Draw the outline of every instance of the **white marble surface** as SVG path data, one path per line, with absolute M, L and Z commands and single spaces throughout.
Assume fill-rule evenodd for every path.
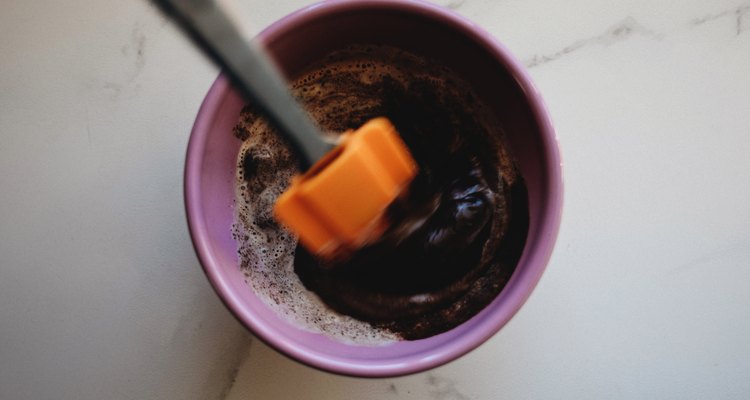
M 0 399 L 437 399 L 672 399 L 746 399 L 750 393 L 750 232 L 750 76 L 750 2 L 725 0 L 657 2 L 642 0 L 438 0 L 485 27 L 525 61 L 546 100 L 557 127 L 565 164 L 566 198 L 562 231 L 550 266 L 526 306 L 499 334 L 469 355 L 431 372 L 396 379 L 366 380 L 333 376 L 296 364 L 250 338 L 221 305 L 203 277 L 188 238 L 181 198 L 183 154 L 193 116 L 217 72 L 144 2 L 35 1 L 10 0 L 0 6 Z M 254 31 L 308 2 L 239 0 Z

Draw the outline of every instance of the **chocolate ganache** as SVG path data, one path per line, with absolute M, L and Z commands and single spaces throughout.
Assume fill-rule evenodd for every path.
M 522 252 L 528 227 L 528 212 L 525 186 L 503 142 L 502 133 L 467 85 L 445 68 L 400 50 L 382 46 L 358 46 L 334 53 L 292 83 L 293 91 L 323 130 L 333 135 L 358 127 L 371 118 L 384 116 L 390 119 L 409 148 L 419 167 L 419 173 L 402 197 L 388 209 L 389 228 L 383 236 L 346 259 L 324 264 L 298 245 L 294 256 L 294 270 L 305 287 L 317 294 L 328 307 L 406 339 L 424 338 L 449 330 L 475 315 L 495 298 L 509 279 Z M 239 164 L 244 178 L 243 187 L 264 183 L 252 180 L 263 160 L 249 150 L 243 152 Z M 245 139 L 252 135 L 248 127 L 256 117 L 250 108 L 243 112 L 244 122 L 235 129 L 238 137 Z M 285 150 L 281 161 L 293 164 L 291 156 Z

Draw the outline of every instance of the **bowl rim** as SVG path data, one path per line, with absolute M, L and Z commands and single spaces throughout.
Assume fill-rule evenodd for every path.
M 198 111 L 188 143 L 184 174 L 184 196 L 188 225 L 193 245 L 205 274 L 221 300 L 239 321 L 265 343 L 291 358 L 318 369 L 344 375 L 363 377 L 389 377 L 405 375 L 423 371 L 442 365 L 466 354 L 486 341 L 504 326 L 518 311 L 534 290 L 552 255 L 562 218 L 563 184 L 561 155 L 557 138 L 547 107 L 524 65 L 514 57 L 508 49 L 480 26 L 446 8 L 420 0 L 328 0 L 304 7 L 278 20 L 262 31 L 258 36 L 261 41 L 290 25 L 301 25 L 330 13 L 369 7 L 375 7 L 415 13 L 428 17 L 448 26 L 481 46 L 505 66 L 516 79 L 529 104 L 531 112 L 538 126 L 547 166 L 546 174 L 549 178 L 546 188 L 550 195 L 540 217 L 545 221 L 534 254 L 534 261 L 524 275 L 520 293 L 514 293 L 503 306 L 508 312 L 469 332 L 428 357 L 405 357 L 386 362 L 377 362 L 370 359 L 361 361 L 337 357 L 326 357 L 279 338 L 272 326 L 254 316 L 233 293 L 229 282 L 223 274 L 211 248 L 202 208 L 200 188 L 202 157 L 216 110 L 230 86 L 227 76 L 221 73 L 210 88 Z

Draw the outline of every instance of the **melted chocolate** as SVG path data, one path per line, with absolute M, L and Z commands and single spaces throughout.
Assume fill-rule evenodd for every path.
M 346 331 L 362 332 L 352 323 L 332 327 L 321 321 L 330 308 L 368 323 L 367 330 L 391 332 L 405 339 L 418 339 L 445 332 L 476 315 L 499 294 L 513 272 L 524 247 L 528 226 L 527 196 L 525 186 L 502 141 L 502 132 L 485 117 L 485 110 L 466 85 L 442 67 L 396 49 L 379 46 L 362 46 L 334 53 L 293 82 L 293 90 L 322 129 L 333 135 L 358 127 L 373 117 L 385 116 L 391 120 L 410 149 L 419 166 L 419 173 L 403 196 L 387 210 L 391 225 L 383 237 L 336 265 L 323 265 L 300 246 L 296 250 L 291 268 L 292 247 L 283 247 L 295 241 L 272 219 L 270 208 L 291 174 L 295 162 L 278 137 L 247 107 L 234 134 L 245 142 L 239 163 L 239 222 L 235 226 L 235 238 L 239 239 L 242 268 L 252 277 L 255 289 L 266 292 L 272 305 L 292 304 L 290 313 L 312 325 L 311 329 L 334 335 Z M 326 303 L 319 313 L 315 300 L 296 290 L 299 281 Z M 369 335 L 343 333 L 344 338 Z
M 369 68 L 380 72 L 372 74 L 326 64 L 297 81 L 295 89 L 324 129 L 337 132 L 356 128 L 371 118 L 384 115 L 392 121 L 418 163 L 420 171 L 405 195 L 388 210 L 392 225 L 380 240 L 365 247 L 340 265 L 322 265 L 302 247 L 297 248 L 295 270 L 306 287 L 316 293 L 333 309 L 398 333 L 406 339 L 418 339 L 446 331 L 469 319 L 495 298 L 510 277 L 522 251 L 528 227 L 526 190 L 502 145 L 501 134 L 479 120 L 481 108 L 465 85 L 451 77 L 448 71 L 436 68 L 407 54 L 398 52 L 391 59 L 379 60 L 371 55 L 353 64 L 365 71 Z M 352 52 L 331 56 L 329 63 L 351 62 L 364 55 Z M 379 68 L 377 62 L 396 63 L 393 69 Z

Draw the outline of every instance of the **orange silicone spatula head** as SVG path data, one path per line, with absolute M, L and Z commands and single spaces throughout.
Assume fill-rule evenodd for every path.
M 277 219 L 299 236 L 300 241 L 307 250 L 322 258 L 333 258 L 338 255 L 352 252 L 378 237 L 386 229 L 385 211 L 416 175 L 417 166 L 408 149 L 391 123 L 385 118 L 375 118 L 355 131 L 344 133 L 339 145 L 317 162 L 305 174 L 293 178 L 291 185 L 277 200 L 274 210 Z

